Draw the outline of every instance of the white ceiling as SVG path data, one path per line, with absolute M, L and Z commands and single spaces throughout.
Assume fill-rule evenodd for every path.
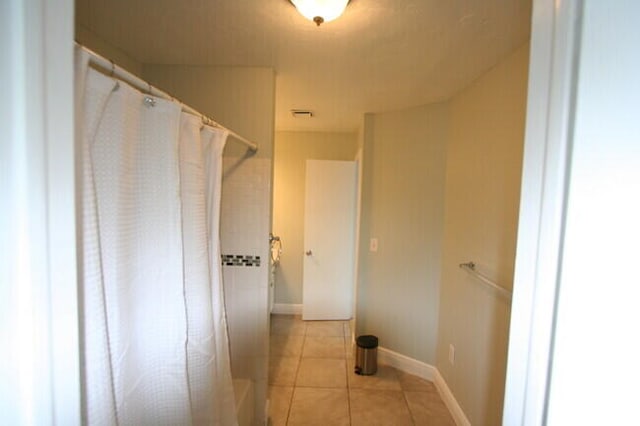
M 300 16 L 288 0 L 77 0 L 77 16 L 78 22 L 142 63 L 250 66 L 271 67 L 276 70 L 276 130 L 357 130 L 363 113 L 387 111 L 425 104 L 449 98 L 526 41 L 530 33 L 531 0 L 352 0 L 341 18 L 318 27 Z M 312 119 L 293 119 L 290 109 L 312 109 L 315 115 Z

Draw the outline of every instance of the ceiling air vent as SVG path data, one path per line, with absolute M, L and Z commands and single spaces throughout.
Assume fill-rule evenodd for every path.
M 293 109 L 292 108 L 291 113 L 294 118 L 312 118 L 313 116 L 313 112 L 309 110 L 305 110 Z

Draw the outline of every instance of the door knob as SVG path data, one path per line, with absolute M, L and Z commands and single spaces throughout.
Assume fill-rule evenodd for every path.
M 309 250 L 304 253 L 308 256 L 311 256 L 312 255 L 312 251 L 310 250 Z

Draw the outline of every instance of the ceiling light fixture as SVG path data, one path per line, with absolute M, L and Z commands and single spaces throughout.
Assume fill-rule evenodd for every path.
M 323 23 L 331 21 L 341 16 L 350 0 L 290 0 L 298 10 L 298 12 L 306 18 L 315 22 L 318 26 Z

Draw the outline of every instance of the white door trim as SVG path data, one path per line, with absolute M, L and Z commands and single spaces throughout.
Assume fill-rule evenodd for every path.
M 3 130 L 0 152 L 1 193 L 0 204 L 0 348 L 0 410 L 3 424 L 81 424 L 76 256 L 74 150 L 73 32 L 74 1 L 69 0 L 8 0 L 0 3 L 0 89 L 3 95 L 0 101 L 0 126 Z
M 548 394 L 548 379 L 551 366 L 551 352 L 555 328 L 554 321 L 561 263 L 561 250 L 564 234 L 568 168 L 571 152 L 574 112 L 577 58 L 582 3 L 570 0 L 534 0 L 532 30 L 525 143 L 518 237 L 503 422 L 509 425 L 540 425 L 545 423 Z
M 360 255 L 360 236 L 362 201 L 363 164 L 363 149 L 361 146 L 357 152 L 354 159 L 356 163 L 357 171 L 357 181 L 356 210 L 355 225 L 354 248 L 353 290 L 352 318 L 351 327 L 351 340 L 355 340 L 355 333 L 357 329 L 357 293 L 359 277 Z

